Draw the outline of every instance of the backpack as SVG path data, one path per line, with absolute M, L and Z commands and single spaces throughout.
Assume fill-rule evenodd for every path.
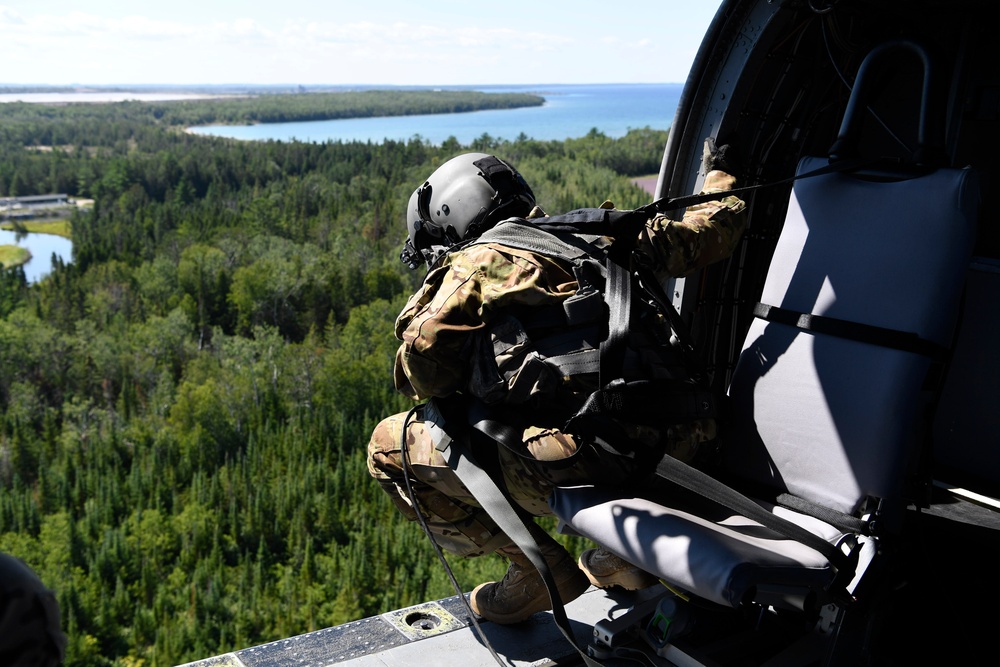
M 472 369 L 466 395 L 437 401 L 446 418 L 464 420 L 478 432 L 515 453 L 554 484 L 571 484 L 584 479 L 591 483 L 618 486 L 652 471 L 670 448 L 668 429 L 719 417 L 720 399 L 709 387 L 694 358 L 683 323 L 651 273 L 630 267 L 631 251 L 649 212 L 592 208 L 534 220 L 514 218 L 502 222 L 461 247 L 495 243 L 570 262 L 579 286 L 575 294 L 558 306 L 525 308 L 496 317 L 485 333 L 471 342 L 468 351 Z M 538 461 L 521 441 L 524 426 L 554 427 L 573 436 L 580 445 L 572 456 L 552 461 Z M 634 438 L 637 427 L 657 437 Z

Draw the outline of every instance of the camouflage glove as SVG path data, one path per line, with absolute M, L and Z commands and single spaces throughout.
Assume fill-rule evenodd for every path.
M 735 176 L 731 158 L 732 151 L 728 143 L 718 147 L 714 138 L 710 137 L 705 139 L 703 154 L 702 165 L 705 173 L 715 170 L 720 170 Z

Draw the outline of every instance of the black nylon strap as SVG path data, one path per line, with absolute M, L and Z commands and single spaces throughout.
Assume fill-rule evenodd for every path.
M 648 221 L 647 207 L 631 210 L 603 209 L 578 209 L 564 214 L 533 219 L 529 222 L 533 225 L 552 234 L 565 233 L 598 237 L 611 237 L 619 244 L 633 244 L 641 229 Z
M 704 376 L 704 370 L 696 359 L 694 344 L 690 331 L 679 313 L 661 287 L 652 272 L 644 268 L 639 268 L 637 274 L 642 288 L 652 298 L 662 314 L 667 318 L 671 329 L 679 342 L 689 369 L 698 371 L 699 375 Z
M 456 446 L 458 442 L 453 442 L 448 451 L 448 463 L 462 482 L 500 528 L 528 558 L 537 570 L 543 581 L 549 594 L 553 615 L 556 625 L 581 656 L 587 665 L 597 666 L 600 664 L 588 656 L 580 647 L 573 633 L 555 582 L 550 569 L 535 541 L 521 518 L 491 478 L 476 462 L 464 447 Z
M 792 494 L 784 493 L 777 496 L 777 504 L 818 519 L 848 532 L 870 535 L 871 531 L 868 522 L 852 515 L 837 511 L 809 501 Z
M 465 419 L 470 426 L 485 437 L 505 448 L 510 452 L 526 461 L 537 463 L 537 459 L 529 452 L 522 438 L 523 431 L 510 425 L 492 408 L 479 399 L 471 396 L 468 400 L 468 407 Z M 545 462 L 549 466 L 554 468 L 569 467 L 575 463 L 575 459 L 571 458 L 561 461 Z
M 662 458 L 656 469 L 657 475 L 713 501 L 743 516 L 753 520 L 781 535 L 800 543 L 818 552 L 828 560 L 838 573 L 853 571 L 854 565 L 852 560 L 836 547 L 825 540 L 796 524 L 774 514 L 734 489 L 699 470 L 669 455 Z
M 870 159 L 841 159 L 808 172 L 772 182 L 736 188 L 712 193 L 688 195 L 673 198 L 663 197 L 639 209 L 650 215 L 657 213 L 683 209 L 695 205 L 721 199 L 730 196 L 735 196 L 752 193 L 754 191 L 791 183 L 798 180 L 833 173 L 853 170 L 869 166 L 878 161 Z
M 812 332 L 917 354 L 935 359 L 944 358 L 947 354 L 946 348 L 928 340 L 920 338 L 917 334 L 818 315 L 803 313 L 757 302 L 753 311 L 754 316 L 770 322 L 774 322 Z
M 600 386 L 604 386 L 613 379 L 621 377 L 629 333 L 629 324 L 631 308 L 631 277 L 629 271 L 615 262 L 609 260 L 607 268 L 608 272 L 605 299 L 609 309 L 608 334 L 606 338 L 600 345 Z
M 557 236 L 533 221 L 511 218 L 484 232 L 468 245 L 476 245 L 488 243 L 497 243 L 538 253 L 551 257 L 560 257 L 571 260 L 575 258 L 589 256 L 597 253 L 596 248 L 588 248 L 586 237 Z
M 572 631 L 552 573 L 528 527 L 509 499 L 485 470 L 477 463 L 468 447 L 460 439 L 452 439 L 446 443 L 436 445 L 460 480 L 499 527 L 527 557 L 537 570 L 549 594 L 554 621 L 564 636 L 576 650 L 588 667 L 602 667 L 600 663 L 589 656 L 579 645 Z M 425 419 L 436 422 L 440 428 L 445 429 L 444 420 L 433 406 L 425 411 Z
M 546 358 L 545 363 L 556 370 L 562 377 L 568 377 L 576 375 L 600 372 L 600 357 L 597 350 L 585 350 L 580 352 L 562 355 L 557 355 Z

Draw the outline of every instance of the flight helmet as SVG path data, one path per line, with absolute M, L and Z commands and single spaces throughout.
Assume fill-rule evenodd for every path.
M 422 262 L 430 265 L 452 246 L 464 240 L 475 238 L 498 222 L 511 217 L 528 215 L 535 203 L 531 189 L 517 171 L 499 158 L 485 153 L 467 153 L 448 160 L 412 193 L 407 206 L 406 219 L 409 236 L 399 258 L 413 270 Z

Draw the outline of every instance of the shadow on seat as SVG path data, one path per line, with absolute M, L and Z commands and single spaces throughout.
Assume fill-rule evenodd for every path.
M 559 488 L 550 500 L 555 513 L 572 529 L 699 598 L 732 607 L 751 602 L 801 610 L 815 610 L 818 605 L 851 600 L 869 561 L 898 527 L 905 473 L 922 443 L 920 419 L 925 402 L 924 383 L 932 364 L 946 355 L 952 341 L 960 293 L 973 246 L 979 191 L 974 171 L 940 167 L 943 122 L 935 115 L 933 70 L 925 50 L 910 42 L 892 42 L 873 50 L 863 64 L 831 156 L 802 158 L 797 175 L 857 155 L 858 124 L 865 108 L 872 64 L 889 52 L 908 51 L 922 60 L 924 76 L 918 152 L 908 166 L 872 164 L 796 180 L 781 235 L 729 389 L 735 415 L 722 458 L 725 478 L 740 489 L 753 489 L 764 508 L 809 530 L 849 554 L 858 572 L 839 571 L 819 552 L 709 501 L 664 504 L 594 487 Z

